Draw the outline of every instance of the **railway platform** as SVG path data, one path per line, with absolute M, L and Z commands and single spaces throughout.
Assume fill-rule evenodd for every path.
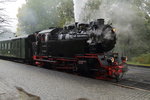
M 4 81 L 0 78 L 0 100 L 19 100 L 19 97 L 17 96 L 19 96 L 16 89 L 13 87 L 9 85 Z
M 134 88 L 134 84 L 130 86 L 117 85 L 111 82 L 104 81 L 100 80 L 92 79 L 84 77 L 73 75 L 67 73 L 55 71 L 28 65 L 13 62 L 2 60 L 0 60 L 0 100 L 27 100 L 25 99 L 21 99 L 19 98 L 25 96 L 21 94 L 23 94 L 34 97 L 39 96 L 34 99 L 33 100 L 86 100 L 150 100 L 150 91 L 144 89 Z M 136 71 L 132 70 L 130 70 L 134 72 Z M 32 99 L 26 99 L 28 100 L 32 100 Z M 20 87 L 19 89 L 18 91 L 18 87 Z M 20 91 L 21 89 L 21 93 L 20 95 Z M 126 77 L 127 78 L 130 76 Z
M 19 87 L 15 87 L 9 84 L 5 81 L 4 82 L 1 78 L 0 81 L 0 100 L 41 100 L 39 96 L 34 95 L 27 92 L 23 89 Z

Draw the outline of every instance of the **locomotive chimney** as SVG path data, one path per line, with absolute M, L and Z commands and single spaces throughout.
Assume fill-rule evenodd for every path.
M 97 24 L 100 25 L 104 25 L 104 19 L 97 19 Z

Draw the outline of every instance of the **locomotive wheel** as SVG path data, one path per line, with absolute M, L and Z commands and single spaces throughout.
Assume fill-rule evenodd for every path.
M 124 73 L 120 73 L 120 74 L 115 75 L 116 82 L 119 82 L 123 77 Z
M 49 63 L 44 63 L 43 67 L 47 69 L 50 69 L 51 68 L 51 64 Z
M 88 77 L 90 76 L 90 71 L 87 65 L 87 63 L 85 63 L 81 65 L 78 65 L 77 71 L 80 75 Z

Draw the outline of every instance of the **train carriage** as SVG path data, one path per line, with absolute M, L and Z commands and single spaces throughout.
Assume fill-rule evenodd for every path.
M 30 60 L 32 59 L 32 55 L 31 50 L 32 48 L 29 42 L 29 40 L 28 36 L 24 36 L 26 37 L 12 38 L 14 39 L 2 40 L 0 42 L 0 56 L 1 58 L 12 59 L 17 60 L 21 60 L 25 61 Z

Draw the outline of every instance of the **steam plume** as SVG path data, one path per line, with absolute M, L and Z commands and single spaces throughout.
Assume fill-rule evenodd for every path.
M 74 4 L 74 9 L 75 21 L 77 22 L 81 22 L 82 21 L 80 17 L 81 14 L 83 9 L 84 9 L 85 6 L 88 1 L 89 0 L 73 0 Z

